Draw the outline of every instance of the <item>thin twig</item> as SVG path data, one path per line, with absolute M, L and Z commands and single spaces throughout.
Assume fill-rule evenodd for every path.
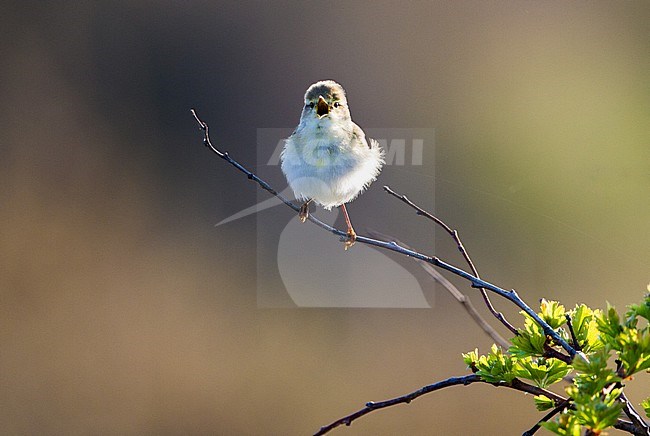
M 417 261 L 427 274 L 428 274 L 437 282 L 441 284 L 464 308 L 477 325 L 496 343 L 500 345 L 503 349 L 508 349 L 510 345 L 509 341 L 502 337 L 481 315 L 475 308 L 468 296 L 463 293 L 445 277 L 428 263 L 418 260 Z M 376 231 L 369 231 L 369 235 L 376 238 L 393 241 L 406 248 L 412 249 L 402 241 Z
M 569 356 L 568 356 L 549 346 L 547 341 L 544 345 L 544 352 L 543 356 L 549 358 L 555 358 L 560 360 L 570 365 L 573 359 Z M 566 381 L 570 382 L 573 380 L 567 376 L 565 379 Z
M 476 374 L 471 374 L 465 376 L 457 377 L 453 377 L 423 387 L 408 394 L 391 399 L 379 402 L 370 402 L 366 403 L 365 407 L 351 414 L 337 420 L 328 425 L 321 427 L 315 436 L 323 435 L 335 428 L 342 425 L 349 426 L 355 420 L 373 411 L 403 403 L 408 404 L 415 399 L 423 395 L 451 386 L 462 385 L 466 386 L 473 383 L 478 382 L 490 384 L 496 387 L 505 387 L 537 395 L 544 395 L 558 402 L 567 401 L 564 398 L 552 392 L 546 390 L 515 379 L 510 383 L 503 382 L 499 383 L 490 383 L 483 380 Z
M 577 338 L 572 322 L 571 317 L 569 314 L 565 314 L 565 317 L 567 321 L 567 325 L 571 335 L 573 346 L 576 350 L 577 351 L 582 351 L 582 347 Z
M 404 248 L 393 241 L 389 242 L 378 240 L 358 235 L 355 242 L 376 246 L 429 263 L 435 266 L 448 271 L 471 282 L 472 287 L 486 289 L 507 299 L 525 312 L 541 327 L 546 335 L 550 337 L 572 357 L 576 354 L 576 350 L 567 343 L 559 334 L 522 300 L 514 289 L 508 291 L 448 263 L 434 256 L 430 256 L 416 251 Z M 209 135 L 208 125 L 199 118 L 195 110 L 190 109 L 204 135 L 203 141 L 212 151 L 242 172 L 257 183 L 264 189 L 281 200 L 285 204 L 297 212 L 300 208 L 281 195 L 266 182 L 240 164 L 229 156 L 228 152 L 222 152 L 212 144 Z M 337 229 L 322 222 L 310 214 L 308 220 L 320 227 L 344 239 L 347 238 L 347 232 Z
M 210 148 L 217 155 L 222 158 L 242 172 L 251 180 L 257 182 L 260 186 L 271 194 L 280 199 L 284 203 L 296 211 L 299 211 L 299 206 L 297 206 L 284 197 L 273 188 L 270 185 L 230 157 L 228 152 L 222 152 L 212 144 L 209 134 L 209 129 L 208 124 L 201 120 L 194 109 L 190 109 L 193 116 L 199 125 L 204 134 L 203 142 L 205 146 Z
M 530 429 L 524 432 L 522 436 L 532 436 L 541 428 L 541 424 L 547 421 L 564 409 L 569 405 L 569 401 L 567 400 L 561 402 L 540 420 Z
M 416 214 L 428 218 L 444 229 L 455 241 L 460 252 L 470 268 L 474 276 L 480 277 L 474 264 L 464 246 L 457 231 L 448 226 L 447 224 L 437 217 L 414 203 L 404 195 L 396 193 L 387 185 L 382 188 L 388 193 L 398 199 L 412 208 L 416 210 Z M 491 313 L 507 328 L 515 335 L 518 334 L 517 330 L 512 324 L 508 322 L 504 315 L 500 312 L 496 311 L 490 300 L 486 290 L 483 288 L 479 288 L 485 303 Z
M 474 374 L 458 377 L 452 377 L 442 381 L 425 386 L 415 391 L 405 395 L 388 400 L 379 402 L 368 402 L 365 407 L 353 413 L 335 421 L 328 425 L 321 427 L 315 436 L 323 435 L 335 428 L 344 424 L 348 427 L 355 420 L 373 411 L 398 404 L 403 403 L 408 404 L 413 400 L 423 395 L 446 387 L 458 385 L 468 385 L 475 382 L 481 382 L 480 377 Z

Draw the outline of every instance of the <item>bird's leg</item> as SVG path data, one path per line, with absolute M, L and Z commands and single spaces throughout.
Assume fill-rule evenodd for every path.
M 345 242 L 345 250 L 349 249 L 349 248 L 355 244 L 356 240 L 356 234 L 353 228 L 346 208 L 345 204 L 343 204 L 339 207 L 342 209 L 348 229 L 347 230 L 347 238 Z
M 312 199 L 310 199 L 301 205 L 299 213 L 299 217 L 300 221 L 304 223 L 307 219 L 309 215 L 309 205 L 312 201 Z

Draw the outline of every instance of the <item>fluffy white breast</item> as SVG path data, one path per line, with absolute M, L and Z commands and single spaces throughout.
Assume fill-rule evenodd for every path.
M 369 148 L 362 130 L 350 120 L 332 120 L 328 118 L 319 119 L 311 118 L 302 121 L 294 133 L 286 140 L 284 149 L 281 155 L 282 169 L 296 197 L 303 200 L 312 199 L 327 209 L 352 201 L 356 197 L 376 179 L 384 162 L 384 153 L 377 142 L 372 140 Z

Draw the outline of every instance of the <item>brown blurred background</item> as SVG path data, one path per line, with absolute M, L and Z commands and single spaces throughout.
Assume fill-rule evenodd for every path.
M 425 150 L 424 166 L 415 170 L 390 168 L 358 204 L 381 204 L 385 215 L 356 225 L 386 230 L 428 252 L 434 241 L 430 225 L 381 192 L 380 184 L 388 184 L 435 211 L 460 232 L 484 278 L 517 291 L 533 305 L 543 297 L 604 307 L 606 300 L 620 308 L 639 300 L 650 279 L 650 74 L 650 3 L 644 1 L 344 3 L 99 2 L 56 2 L 5 2 L 2 7 L 0 54 L 0 420 L 5 434 L 171 434 L 304 435 L 372 400 L 382 400 L 466 371 L 459 354 L 477 347 L 486 352 L 491 343 L 451 298 L 429 284 L 430 310 L 260 309 L 256 303 L 256 222 L 253 216 L 216 228 L 213 224 L 256 202 L 256 187 L 204 149 L 188 108 L 196 107 L 212 127 L 214 138 L 242 162 L 255 164 L 256 129 L 263 127 L 293 127 L 298 121 L 303 90 L 313 81 L 332 77 L 347 88 L 355 120 L 362 126 L 436 128 L 436 150 Z M 486 386 L 447 389 L 404 406 L 370 414 L 336 435 L 520 434 L 541 417 L 528 396 Z M 435 238 L 436 255 L 461 265 L 453 244 L 438 231 Z M 649 389 L 648 377 L 639 376 L 629 395 L 638 402 Z M 494 300 L 515 322 L 517 312 L 502 301 Z M 464 282 L 455 281 L 481 304 Z

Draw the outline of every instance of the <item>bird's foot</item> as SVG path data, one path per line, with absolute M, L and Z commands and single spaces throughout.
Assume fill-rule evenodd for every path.
M 309 215 L 309 202 L 306 202 L 301 205 L 299 213 L 299 218 L 302 223 L 303 223 L 308 219 Z
M 345 240 L 344 247 L 346 251 L 355 244 L 357 235 L 356 234 L 353 228 L 349 228 L 347 232 L 347 236 Z

